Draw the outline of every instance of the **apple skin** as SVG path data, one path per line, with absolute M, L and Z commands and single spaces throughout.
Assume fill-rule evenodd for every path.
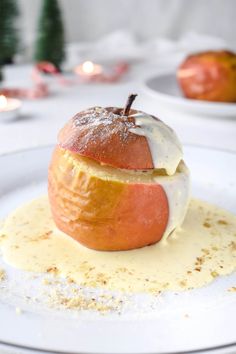
M 192 56 L 187 57 L 177 70 L 177 79 L 184 94 L 187 98 L 211 101 L 220 102 L 236 102 L 236 54 L 228 51 L 210 51 L 190 55 Z
M 51 163 L 49 168 L 48 183 L 48 192 L 51 209 L 54 220 L 58 228 L 85 246 L 96 250 L 111 251 L 128 250 L 138 248 L 156 243 L 162 238 L 168 222 L 169 214 L 169 208 L 167 196 L 162 186 L 156 183 L 128 183 L 115 179 L 110 180 L 87 172 L 79 163 L 81 157 L 77 154 L 61 148 L 57 146 L 54 151 Z M 88 164 L 90 159 L 83 158 Z
M 151 152 L 146 137 L 135 134 L 128 130 L 135 127 L 135 119 L 131 116 L 139 111 L 131 110 L 129 116 L 125 116 L 121 114 L 124 109 L 110 107 L 104 108 L 98 107 L 94 107 L 76 114 L 61 130 L 58 136 L 58 142 L 61 147 L 104 164 L 117 168 L 135 170 L 145 170 L 154 168 Z M 151 116 L 155 120 L 160 120 L 153 116 Z

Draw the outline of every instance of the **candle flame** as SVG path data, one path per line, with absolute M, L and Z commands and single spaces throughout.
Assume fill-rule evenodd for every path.
M 3 109 L 7 107 L 7 99 L 4 95 L 0 95 L 0 109 Z
M 94 64 L 90 61 L 86 61 L 82 64 L 82 68 L 84 72 L 88 74 L 93 73 L 94 69 Z

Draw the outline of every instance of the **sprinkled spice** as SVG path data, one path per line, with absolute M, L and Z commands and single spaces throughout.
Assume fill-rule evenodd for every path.
M 183 280 L 179 282 L 180 286 L 182 287 L 186 287 L 187 282 L 185 281 L 187 280 Z
M 6 273 L 4 269 L 0 269 L 0 281 L 4 281 L 6 278 Z
M 47 300 L 46 301 L 49 306 L 55 308 L 61 308 L 69 310 L 82 311 L 86 311 L 90 310 L 95 311 L 103 315 L 107 313 L 112 312 L 120 313 L 124 305 L 125 304 L 129 304 L 129 299 L 124 295 L 114 295 L 106 293 L 101 293 L 95 296 L 83 292 L 82 288 L 77 287 L 79 286 L 74 287 L 70 284 L 67 285 L 62 282 L 55 283 L 53 279 L 52 281 L 48 281 L 51 288 L 47 288 L 43 293 Z M 43 282 L 44 285 L 48 286 L 47 278 Z
M 236 286 L 234 287 L 232 287 L 227 290 L 230 292 L 236 292 Z
M 0 242 L 4 240 L 6 237 L 6 235 L 5 234 L 1 234 L 0 232 Z
M 210 228 L 211 226 L 211 224 L 210 223 L 206 221 L 206 222 L 203 223 L 203 226 L 207 228 Z
M 227 221 L 226 221 L 222 219 L 221 219 L 217 221 L 218 224 L 223 225 L 227 225 L 228 224 Z
M 213 246 L 211 247 L 213 251 L 218 251 L 220 249 L 216 246 Z
M 231 249 L 234 251 L 236 251 L 236 242 L 232 241 L 230 244 Z
M 212 277 L 215 278 L 220 275 L 219 274 L 219 273 L 215 271 L 212 271 L 211 274 Z
M 45 271 L 48 273 L 50 273 L 57 274 L 58 272 L 58 268 L 54 266 L 49 268 Z
M 195 267 L 195 271 L 200 272 L 201 272 L 201 267 Z
M 207 249 L 201 249 L 201 250 L 205 255 L 209 255 L 210 253 L 211 252 Z

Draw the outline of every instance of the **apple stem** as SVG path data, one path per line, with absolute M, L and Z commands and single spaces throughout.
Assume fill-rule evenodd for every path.
M 125 107 L 123 111 L 123 115 L 128 116 L 130 111 L 131 106 L 137 95 L 138 94 L 130 94 L 128 97 Z

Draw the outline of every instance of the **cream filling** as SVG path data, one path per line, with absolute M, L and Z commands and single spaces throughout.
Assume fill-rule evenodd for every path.
M 162 122 L 155 119 L 149 115 L 142 113 L 137 113 L 131 116 L 135 119 L 136 128 L 131 128 L 129 131 L 135 134 L 147 137 L 152 157 L 154 168 L 159 169 L 165 169 L 168 175 L 173 175 L 183 157 L 182 146 L 175 133 L 172 129 Z
M 7 219 L 3 228 L 0 232 L 0 247 L 5 261 L 13 266 L 27 271 L 51 273 L 73 280 L 78 284 L 90 287 L 103 288 L 128 292 L 156 292 L 166 290 L 184 290 L 203 286 L 212 281 L 215 277 L 233 272 L 236 267 L 236 217 L 228 212 L 198 200 L 192 200 L 182 227 L 173 233 L 173 237 L 169 238 L 166 243 L 158 243 L 152 246 L 130 251 L 116 252 L 104 252 L 88 249 L 57 229 L 51 215 L 48 198 L 44 196 L 28 203 L 14 211 Z
M 185 164 L 182 162 L 179 167 L 179 171 L 172 176 L 160 176 L 156 178 L 157 183 L 159 183 L 163 188 L 167 196 L 169 208 L 169 214 L 168 223 L 166 229 L 162 238 L 162 242 L 165 242 L 166 240 L 173 231 L 182 224 L 187 211 L 188 206 L 190 197 L 190 182 L 189 171 Z
M 132 133 L 146 137 L 148 141 L 155 169 L 164 169 L 169 176 L 156 177 L 155 181 L 162 186 L 166 193 L 169 205 L 169 215 L 168 224 L 162 240 L 165 241 L 174 229 L 182 224 L 184 218 L 187 210 L 190 186 L 188 169 L 180 162 L 183 156 L 182 147 L 174 131 L 162 122 L 155 119 L 149 115 L 142 113 L 138 113 L 131 116 L 135 118 L 135 123 L 138 127 L 130 129 Z M 181 173 L 177 173 L 177 169 L 180 164 L 181 169 Z

